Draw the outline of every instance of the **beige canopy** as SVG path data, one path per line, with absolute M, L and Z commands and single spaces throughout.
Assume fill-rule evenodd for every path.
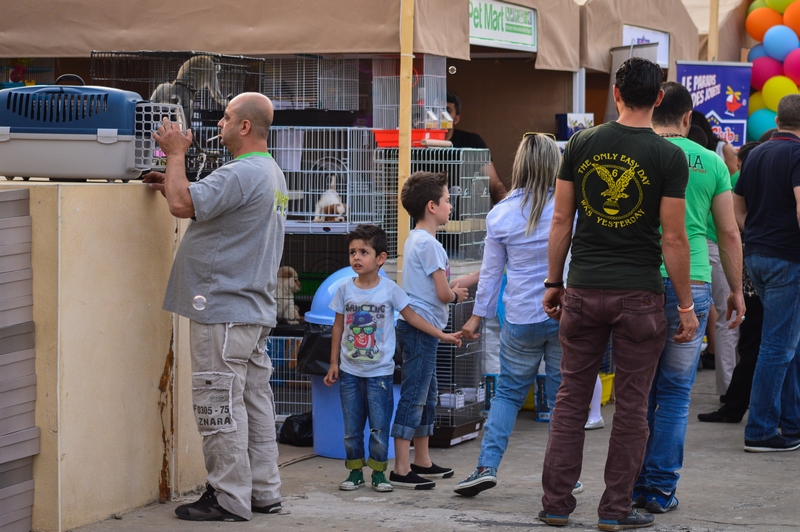
M 0 23 L 0 57 L 88 57 L 92 50 L 197 50 L 236 55 L 256 55 L 311 53 L 400 53 L 400 0 L 239 0 L 235 2 L 219 2 L 215 0 L 195 0 L 191 2 L 164 2 L 157 0 L 64 0 L 49 2 L 37 0 L 6 1 Z M 470 56 L 469 33 L 469 0 L 415 0 L 414 51 L 467 60 Z M 536 9 L 538 16 L 538 49 L 536 69 L 576 71 L 579 67 L 579 6 L 568 0 L 507 0 L 511 3 Z
M 653 1 L 631 0 L 590 0 L 580 7 L 581 27 L 581 66 L 594 71 L 609 72 L 611 65 L 610 48 L 622 45 L 623 25 L 627 24 L 670 33 L 670 75 L 674 77 L 674 65 L 676 60 L 698 60 L 698 30 L 681 0 L 661 0 Z
M 0 57 L 88 57 L 93 50 L 198 50 L 237 55 L 257 55 L 299 53 L 400 53 L 400 0 L 238 0 L 234 2 L 220 2 L 216 0 L 194 0 L 190 2 L 163 2 L 159 0 L 67 0 L 44 2 L 37 0 L 17 0 L 5 2 L 0 24 Z M 468 19 L 468 0 L 415 0 L 414 51 L 469 60 Z

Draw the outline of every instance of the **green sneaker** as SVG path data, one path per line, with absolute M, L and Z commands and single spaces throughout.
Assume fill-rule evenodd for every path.
M 340 490 L 348 491 L 352 491 L 356 490 L 365 484 L 363 474 L 361 470 L 351 470 L 348 478 L 339 485 Z
M 375 491 L 382 492 L 389 492 L 393 491 L 393 487 L 387 480 L 385 476 L 384 472 L 373 471 L 371 478 L 372 487 Z

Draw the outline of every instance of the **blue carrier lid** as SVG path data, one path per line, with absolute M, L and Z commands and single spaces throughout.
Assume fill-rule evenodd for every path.
M 91 86 L 76 86 L 38 85 L 0 90 L 0 127 L 10 127 L 10 133 L 59 134 L 96 134 L 98 129 L 117 129 L 119 135 L 135 135 L 136 104 L 142 101 L 141 96 L 134 92 L 105 87 Z

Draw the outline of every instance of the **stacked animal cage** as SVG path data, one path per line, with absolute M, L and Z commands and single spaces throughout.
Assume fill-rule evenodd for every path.
M 156 103 L 169 103 L 182 105 L 188 126 L 192 129 L 194 139 L 186 157 L 187 176 L 192 180 L 203 177 L 232 158 L 220 143 L 218 124 L 230 99 L 245 91 L 259 91 L 264 59 L 189 51 L 143 51 L 131 52 L 117 51 L 105 52 L 93 51 L 91 55 L 91 79 L 93 84 L 118 88 L 132 91 Z
M 268 339 L 267 347 L 273 368 L 273 372 L 270 383 L 273 392 L 276 418 L 278 422 L 283 422 L 289 415 L 306 413 L 311 411 L 311 380 L 309 375 L 300 374 L 297 370 L 297 353 L 303 337 L 293 337 L 273 336 Z
M 286 228 L 286 233 L 347 233 L 360 223 L 370 223 L 383 224 L 377 204 L 382 200 L 375 195 L 373 153 L 376 146 L 373 133 L 369 129 L 355 128 L 275 126 L 270 131 L 269 149 L 286 178 L 289 194 Z
M 436 237 L 442 243 L 451 259 L 462 260 L 478 260 L 482 258 L 486 227 L 485 219 L 491 207 L 488 168 L 490 157 L 489 151 L 484 149 L 458 148 L 412 148 L 411 153 L 411 171 L 443 172 L 447 174 L 452 210 L 449 222 L 437 232 Z M 397 216 L 398 148 L 380 148 L 375 151 L 375 175 L 378 217 L 389 238 L 389 258 L 397 257 Z
M 439 397 L 434 434 L 432 438 L 432 445 L 448 447 L 455 443 L 476 436 L 482 425 L 486 398 L 486 388 L 483 379 L 482 362 L 485 346 L 482 333 L 476 340 L 464 340 L 461 347 L 440 343 L 436 355 L 436 369 Z M 468 300 L 461 303 L 450 305 L 448 324 L 444 331 L 449 332 L 459 331 L 472 314 L 475 300 Z
M 0 58 L 0 89 L 33 85 L 54 84 L 54 60 L 46 58 Z
M 359 94 L 358 59 L 339 56 L 294 55 L 266 58 L 260 91 L 272 99 L 275 110 L 320 109 L 328 110 L 357 111 L 359 104 Z
M 446 58 L 429 54 L 417 54 L 413 61 L 412 102 L 412 129 L 424 128 L 428 111 L 437 120 L 441 119 L 442 112 L 446 110 L 446 79 L 447 71 Z M 397 129 L 400 99 L 400 58 L 397 54 L 390 56 L 377 56 L 373 58 L 373 128 L 378 129 Z
M 277 317 L 279 323 L 293 324 L 310 309 L 316 291 L 330 274 L 349 265 L 346 235 L 342 234 L 285 234 L 284 248 L 276 293 L 276 300 L 278 308 Z M 302 335 L 302 330 L 296 334 Z

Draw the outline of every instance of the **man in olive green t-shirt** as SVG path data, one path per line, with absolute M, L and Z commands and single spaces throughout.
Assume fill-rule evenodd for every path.
M 712 303 L 710 283 L 712 279 L 706 236 L 709 211 L 715 221 L 724 272 L 731 289 L 727 297 L 727 319 L 735 312 L 731 327 L 741 324 L 745 309 L 741 283 L 742 248 L 734 213 L 728 170 L 723 160 L 715 153 L 686 138 L 691 124 L 692 99 L 688 90 L 677 82 L 667 82 L 662 85 L 664 97 L 660 105 L 654 110 L 652 120 L 654 131 L 684 151 L 689 167 L 689 179 L 686 191 L 686 228 L 690 250 L 690 273 L 692 297 L 700 331 L 704 330 Z M 695 378 L 702 342 L 702 333 L 689 342 L 679 343 L 672 339 L 680 324 L 677 295 L 666 268 L 662 265 L 666 297 L 665 313 L 668 324 L 667 341 L 660 358 L 650 393 L 647 418 L 650 431 L 644 462 L 633 492 L 633 506 L 655 513 L 664 513 L 678 507 L 678 500 L 675 495 L 683 454 L 691 391 Z
M 651 126 L 652 109 L 661 102 L 663 72 L 657 64 L 641 58 L 630 58 L 616 72 L 613 93 L 621 118 L 577 133 L 568 142 L 556 184 L 554 213 L 549 242 L 548 276 L 543 304 L 547 315 L 560 321 L 561 366 L 562 380 L 552 415 L 542 477 L 544 495 L 539 520 L 553 526 L 565 526 L 577 503 L 571 493 L 581 472 L 585 424 L 596 375 L 612 331 L 616 370 L 615 387 L 617 406 L 605 469 L 606 488 L 598 508 L 600 530 L 616 530 L 651 526 L 654 516 L 632 510 L 631 492 L 643 461 L 647 439 L 647 398 L 667 333 L 663 280 L 660 270 L 662 251 L 677 295 L 681 321 L 675 337 L 679 343 L 692 340 L 698 323 L 694 312 L 689 277 L 689 248 L 685 227 L 685 190 L 689 173 L 685 154 L 677 147 L 656 135 Z M 569 247 L 572 253 L 566 290 L 562 277 Z M 571 234 L 577 211 L 574 238 Z

